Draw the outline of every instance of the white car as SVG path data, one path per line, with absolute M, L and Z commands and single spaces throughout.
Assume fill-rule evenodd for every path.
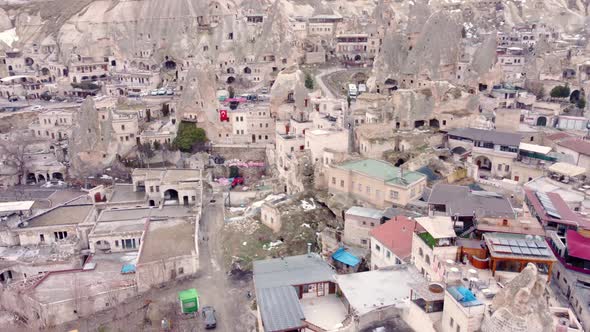
M 157 93 L 159 95 L 166 95 L 166 88 L 162 88 L 158 90 Z
M 35 111 L 36 110 L 41 110 L 43 107 L 39 105 L 35 105 L 31 107 L 31 110 Z
M 143 91 L 140 93 L 140 97 L 144 97 L 149 95 L 149 93 L 145 91 Z
M 158 94 L 158 90 L 152 90 L 150 93 L 151 96 L 157 96 Z

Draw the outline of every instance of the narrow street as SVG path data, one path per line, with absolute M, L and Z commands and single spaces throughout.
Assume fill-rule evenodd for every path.
M 335 95 L 329 88 L 326 84 L 323 79 L 325 76 L 330 75 L 336 72 L 343 71 L 346 69 L 339 67 L 334 67 L 332 68 L 324 69 L 320 70 L 320 73 L 316 76 L 316 80 L 324 95 L 328 98 L 332 99 L 336 98 Z

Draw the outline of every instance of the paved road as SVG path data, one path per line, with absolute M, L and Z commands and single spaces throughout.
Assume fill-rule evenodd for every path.
M 320 70 L 320 72 L 316 77 L 317 82 L 321 89 L 325 97 L 333 99 L 336 98 L 336 97 L 325 83 L 323 80 L 324 77 L 333 73 L 346 70 L 345 68 L 337 67 L 332 67 L 334 68 L 329 68 Z

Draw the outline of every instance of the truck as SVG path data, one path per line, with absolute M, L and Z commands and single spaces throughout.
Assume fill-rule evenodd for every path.
M 349 84 L 348 87 L 348 93 L 349 97 L 354 98 L 356 98 L 358 94 L 357 86 L 354 84 Z

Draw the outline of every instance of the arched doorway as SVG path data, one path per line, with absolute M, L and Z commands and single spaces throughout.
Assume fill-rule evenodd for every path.
M 42 75 L 46 76 L 51 74 L 50 73 L 50 72 L 48 68 L 44 67 L 41 70 Z
M 34 173 L 28 173 L 26 178 L 26 182 L 29 183 L 37 183 L 37 179 Z
M 173 189 L 169 189 L 164 192 L 164 199 L 167 201 L 172 201 L 176 202 L 177 205 L 178 203 L 179 196 L 178 191 L 177 191 Z
M 578 90 L 574 90 L 570 95 L 570 102 L 573 103 L 577 103 L 580 98 L 580 91 Z
M 25 59 L 25 65 L 30 67 L 31 66 L 34 64 L 34 60 L 32 58 L 28 57 L 26 58 Z
M 231 84 L 235 82 L 235 77 L 231 76 L 229 76 L 226 81 L 228 83 L 226 84 Z
M 404 164 L 405 162 L 406 161 L 402 158 L 399 158 L 394 165 L 394 166 L 398 167 Z
M 228 75 L 229 74 L 234 74 L 235 72 L 235 71 L 232 67 L 228 67 L 226 71 Z
M 63 174 L 59 172 L 55 172 L 52 174 L 52 178 L 55 180 L 59 180 L 62 181 L 64 180 L 63 175 Z
M 355 61 L 361 61 L 362 58 L 361 55 L 357 55 L 359 54 L 355 55 L 354 60 Z
M 107 252 L 111 250 L 111 246 L 109 242 L 105 240 L 98 240 L 97 242 L 96 240 L 95 246 L 96 250 L 99 250 L 103 252 Z
M 251 69 L 249 67 L 245 67 L 244 69 L 244 73 L 247 74 L 251 74 Z
M 547 124 L 547 118 L 543 116 L 541 116 L 537 118 L 536 125 L 539 126 L 546 126 Z
M 150 207 L 154 207 L 155 205 L 155 201 L 153 200 L 149 200 L 148 204 L 149 204 Z
M 14 277 L 14 272 L 10 270 L 6 270 L 0 274 L 0 283 L 5 284 L 6 284 L 12 281 Z
M 395 79 L 389 78 L 387 79 L 386 79 L 384 83 L 387 89 L 388 88 L 390 90 L 397 90 L 398 88 L 398 83 Z
M 421 120 L 418 120 L 414 122 L 414 128 L 420 128 L 424 126 L 425 125 L 425 121 Z
M 166 60 L 164 63 L 164 68 L 167 70 L 175 70 L 177 65 L 175 64 L 177 63 L 172 60 Z
M 437 119 L 431 119 L 429 122 L 429 126 L 432 128 L 438 128 L 440 127 L 439 122 Z
M 492 169 L 492 163 L 490 159 L 484 156 L 479 156 L 474 159 L 475 163 L 481 171 L 482 170 L 486 170 L 491 171 Z
M 44 175 L 40 174 L 38 176 L 38 182 L 45 182 L 46 180 Z

